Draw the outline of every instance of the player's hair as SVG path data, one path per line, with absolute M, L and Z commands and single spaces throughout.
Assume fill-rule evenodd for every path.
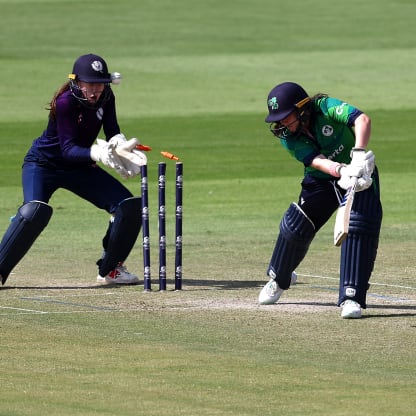
M 55 119 L 56 117 L 56 101 L 59 96 L 70 89 L 70 81 L 67 81 L 56 91 L 49 104 L 49 108 L 48 106 L 47 109 L 49 112 L 49 118 L 51 119 Z
M 322 98 L 327 97 L 328 97 L 328 95 L 323 93 L 318 93 L 311 97 L 310 96 L 310 101 L 303 107 L 298 110 L 301 121 L 305 124 L 309 124 L 314 115 L 313 108 L 313 103 Z
M 319 93 L 315 94 L 315 95 L 311 97 L 311 101 L 315 101 L 321 98 L 328 97 L 328 94 L 322 93 Z

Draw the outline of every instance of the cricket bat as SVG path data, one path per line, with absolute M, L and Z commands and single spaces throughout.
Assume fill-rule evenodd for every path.
M 352 185 L 347 190 L 344 196 L 338 209 L 335 221 L 334 232 L 334 245 L 339 247 L 346 238 L 348 234 L 349 225 L 351 210 L 353 204 L 357 182 L 358 178 L 354 178 Z

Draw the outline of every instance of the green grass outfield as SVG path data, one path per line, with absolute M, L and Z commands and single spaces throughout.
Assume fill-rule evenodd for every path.
M 143 293 L 143 287 L 102 287 L 95 284 L 96 265 L 109 216 L 61 189 L 50 201 L 55 213 L 46 229 L 0 290 L 0 415 L 134 415 L 157 416 L 305 415 L 358 416 L 411 415 L 415 407 L 416 270 L 415 153 L 414 115 L 416 107 L 414 2 L 378 0 L 338 2 L 303 0 L 288 2 L 265 0 L 208 1 L 170 0 L 72 1 L 0 0 L 3 23 L 0 28 L 2 85 L 0 95 L 0 235 L 21 202 L 20 168 L 24 153 L 45 126 L 47 101 L 66 78 L 77 56 L 91 52 L 103 55 L 112 71 L 122 72 L 124 79 L 115 89 L 120 124 L 127 137 L 135 136 L 154 148 L 149 157 L 153 276 L 157 276 L 157 167 L 162 149 L 178 154 L 184 163 L 184 291 L 173 292 L 173 162 L 168 162 L 168 292 L 160 293 L 154 277 L 152 293 Z M 299 82 L 312 94 L 321 91 L 348 101 L 370 114 L 373 121 L 372 149 L 380 169 L 384 214 L 379 251 L 363 320 L 340 320 L 337 301 L 339 250 L 332 245 L 332 220 L 319 232 L 299 270 L 299 283 L 274 306 L 257 306 L 257 298 L 277 235 L 279 220 L 291 201 L 297 198 L 303 167 L 289 159 L 264 124 L 267 94 L 275 84 L 288 80 Z M 142 275 L 141 245 L 139 240 L 127 263 L 130 270 Z M 124 181 L 135 194 L 139 194 L 139 180 Z

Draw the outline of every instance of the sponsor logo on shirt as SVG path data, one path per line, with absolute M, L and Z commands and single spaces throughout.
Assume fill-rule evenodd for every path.
M 343 114 L 344 106 L 348 105 L 346 104 L 348 103 L 344 102 L 339 106 L 337 106 L 335 111 L 337 115 L 341 115 Z
M 334 152 L 330 155 L 328 157 L 329 160 L 332 160 L 344 150 L 344 146 L 342 143 L 338 148 L 334 150 Z

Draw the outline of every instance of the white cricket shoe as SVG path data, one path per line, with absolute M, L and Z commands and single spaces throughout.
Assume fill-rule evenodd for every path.
M 360 304 L 353 300 L 345 300 L 341 305 L 342 310 L 341 313 L 341 317 L 345 319 L 354 319 L 361 318 L 361 308 Z
M 259 295 L 258 300 L 261 305 L 268 305 L 276 303 L 280 297 L 284 290 L 280 288 L 277 283 L 274 279 L 270 279 L 268 283 L 264 286 Z
M 122 284 L 126 285 L 133 284 L 138 284 L 139 280 L 137 276 L 127 271 L 126 267 L 120 263 L 114 270 L 104 277 L 99 275 L 97 277 L 97 282 L 107 284 Z

